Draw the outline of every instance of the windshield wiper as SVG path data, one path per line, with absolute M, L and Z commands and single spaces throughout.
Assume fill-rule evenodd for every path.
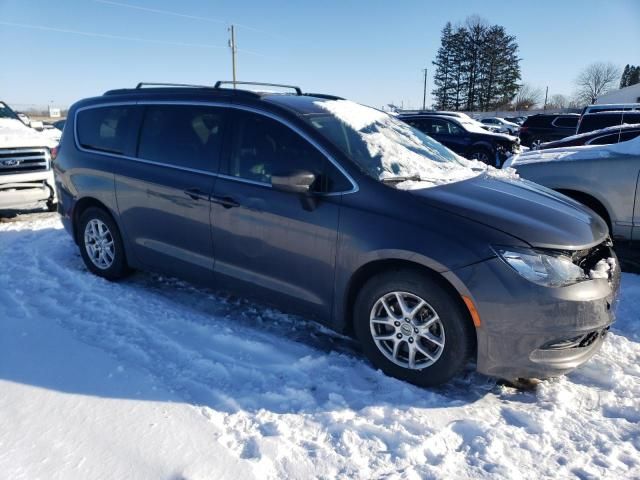
M 406 181 L 420 181 L 423 179 L 418 175 L 414 175 L 410 176 L 405 176 L 387 177 L 380 179 L 384 183 L 400 183 Z

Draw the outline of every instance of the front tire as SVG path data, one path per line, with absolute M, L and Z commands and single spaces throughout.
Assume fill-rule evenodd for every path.
M 78 226 L 78 236 L 80 252 L 86 266 L 92 273 L 112 281 L 125 277 L 129 272 L 122 240 L 119 230 L 112 218 L 106 211 L 100 208 L 90 207 L 81 214 Z
M 374 365 L 388 375 L 420 386 L 429 387 L 446 383 L 463 369 L 474 351 L 475 335 L 468 315 L 458 300 L 446 289 L 431 277 L 409 270 L 399 270 L 379 275 L 369 280 L 358 294 L 354 308 L 354 330 L 365 354 Z
M 488 149 L 484 147 L 472 147 L 468 153 L 468 158 L 472 160 L 477 160 L 489 165 L 493 166 L 495 163 L 495 159 L 493 156 L 492 152 Z

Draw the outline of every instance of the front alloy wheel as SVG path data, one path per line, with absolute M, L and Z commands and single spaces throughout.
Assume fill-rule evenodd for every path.
M 379 274 L 369 279 L 358 293 L 353 312 L 354 330 L 365 354 L 374 366 L 388 375 L 421 386 L 433 386 L 445 383 L 461 371 L 475 351 L 475 332 L 471 318 L 462 301 L 455 291 L 434 273 L 422 272 L 416 269 L 399 269 Z
M 395 291 L 384 295 L 377 300 L 370 312 L 370 330 L 376 345 L 383 355 L 398 366 L 411 369 L 420 369 L 430 366 L 439 359 L 445 346 L 445 332 L 444 327 L 438 315 L 432 306 L 418 296 L 408 292 Z

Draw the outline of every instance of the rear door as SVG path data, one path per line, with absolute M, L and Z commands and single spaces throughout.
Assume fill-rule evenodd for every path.
M 234 112 L 230 152 L 221 169 L 212 200 L 212 218 L 214 243 L 216 247 L 215 271 L 217 284 L 280 305 L 285 304 L 290 308 L 315 316 L 329 318 L 332 306 L 337 236 L 341 197 L 339 193 L 353 187 L 319 149 L 289 126 L 266 114 L 250 111 L 239 110 Z M 271 185 L 271 174 L 284 174 L 293 170 L 305 170 L 313 172 L 319 180 L 316 184 L 315 204 L 309 205 L 301 195 L 274 190 Z
M 144 105 L 142 124 L 139 134 L 135 159 L 123 159 L 115 178 L 117 199 L 122 223 L 136 259 L 149 268 L 197 281 L 211 283 L 213 276 L 213 248 L 210 223 L 211 206 L 209 199 L 213 189 L 221 155 L 227 112 L 223 108 L 199 105 Z

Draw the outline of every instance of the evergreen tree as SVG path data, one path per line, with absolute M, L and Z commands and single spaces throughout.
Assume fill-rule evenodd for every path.
M 453 28 L 448 21 L 442 32 L 440 48 L 433 63 L 436 67 L 433 94 L 436 100 L 434 106 L 441 109 L 489 110 L 509 102 L 517 92 L 520 75 L 518 48 L 515 37 L 508 35 L 502 26 L 489 24 L 481 18 L 475 16 L 467 19 L 464 25 Z
M 619 88 L 623 88 L 629 85 L 628 81 L 629 81 L 630 68 L 631 68 L 629 64 L 628 63 L 625 67 L 621 76 L 620 84 Z
M 627 86 L 635 85 L 636 84 L 640 83 L 640 66 L 636 66 L 631 68 L 630 67 L 629 76 L 627 82 Z

